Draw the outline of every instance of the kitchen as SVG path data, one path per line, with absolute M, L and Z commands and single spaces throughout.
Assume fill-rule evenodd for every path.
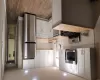
M 94 80 L 98 79 L 99 80 L 99 73 L 100 75 L 99 66 L 99 54 L 94 51 L 98 51 L 98 46 L 97 46 L 99 42 L 99 37 L 98 39 L 100 21 L 98 17 L 100 16 L 98 15 L 94 16 L 94 8 L 92 7 L 91 6 L 97 2 L 99 1 L 91 0 L 81 0 L 83 1 L 78 0 L 74 1 L 70 0 L 53 0 L 52 5 L 52 18 L 51 16 L 48 20 L 46 19 L 41 18 L 37 17 L 37 15 L 25 12 L 25 13 L 17 18 L 16 44 L 15 55 L 15 63 L 14 63 L 17 67 L 18 69 L 25 70 L 21 72 L 24 72 L 26 74 L 28 74 L 33 69 L 38 71 L 37 69 L 46 68 L 44 69 L 50 68 L 54 68 L 49 70 L 53 71 L 54 69 L 59 70 L 64 72 L 64 76 L 67 76 L 67 74 L 72 76 L 72 75 L 79 78 L 89 80 Z M 8 78 L 9 77 L 5 77 L 5 80 Z M 74 80 L 70 78 L 69 80 Z M 9 73 L 9 72 L 7 73 L 11 76 Z M 38 79 L 34 79 L 32 80 L 36 80 Z M 83 13 L 84 11 L 84 15 Z

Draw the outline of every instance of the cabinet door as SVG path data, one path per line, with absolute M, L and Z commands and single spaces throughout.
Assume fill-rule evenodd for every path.
M 78 60 L 78 75 L 82 77 L 84 77 L 85 69 L 84 70 L 85 63 L 85 59 L 84 61 L 85 56 L 84 49 L 82 48 L 78 49 L 77 48 Z
M 46 50 L 41 50 L 40 53 L 40 67 L 45 67 L 45 58 Z
M 61 9 L 61 1 L 63 0 L 53 0 L 53 5 L 52 10 L 53 8 L 52 15 L 53 23 L 52 21 L 53 25 L 53 26 L 60 22 L 61 22 L 62 17 L 61 14 L 62 10 Z
M 53 50 L 48 50 L 48 53 L 45 55 L 47 55 L 46 58 L 46 62 L 47 66 L 52 67 L 53 65 Z
M 35 68 L 40 68 L 40 51 L 38 49 L 37 52 L 35 56 Z
M 58 67 L 59 69 L 59 49 L 58 51 L 56 50 L 54 54 L 54 57 L 55 67 Z
M 52 67 L 53 65 L 53 50 L 37 50 L 37 52 L 35 58 L 35 68 L 49 67 Z
M 59 68 L 64 71 L 66 71 L 65 66 L 66 68 L 65 63 L 65 50 L 60 50 L 59 55 Z
M 35 63 L 34 59 L 29 59 L 27 60 L 23 60 L 23 69 L 34 69 L 35 67 Z
M 47 50 L 45 50 L 43 54 L 44 55 L 43 64 L 44 62 L 44 67 L 48 67 L 49 65 L 48 61 L 49 57 L 49 51 Z
M 84 48 L 85 52 L 85 78 L 89 80 L 91 80 L 91 66 L 90 59 L 91 61 L 90 56 L 90 48 Z
M 37 20 L 37 37 L 48 38 L 53 37 L 52 22 L 52 20 L 51 20 L 48 22 L 49 21 Z

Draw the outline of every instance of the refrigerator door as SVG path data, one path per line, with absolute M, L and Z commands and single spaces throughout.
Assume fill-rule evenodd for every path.
M 24 14 L 24 42 L 36 42 L 36 16 L 31 14 Z
M 35 58 L 36 48 L 36 44 L 34 43 L 25 43 L 24 46 L 24 51 L 23 58 L 26 59 L 34 59 Z

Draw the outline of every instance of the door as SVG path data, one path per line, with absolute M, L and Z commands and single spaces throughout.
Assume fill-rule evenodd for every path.
M 16 61 L 15 54 L 15 49 L 16 35 L 16 25 L 8 25 L 8 49 L 7 54 L 8 52 L 7 57 L 7 63 L 14 63 L 15 65 Z
M 35 55 L 35 68 L 40 68 L 40 50 L 37 50 L 36 54 Z

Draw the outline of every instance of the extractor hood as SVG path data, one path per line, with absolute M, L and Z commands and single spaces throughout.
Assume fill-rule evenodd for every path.
M 85 30 L 87 30 L 91 28 L 93 29 L 95 26 L 96 22 L 95 18 L 93 5 L 95 4 L 96 0 L 53 0 L 53 9 L 52 14 L 53 24 L 53 28 L 57 30 L 63 30 L 78 32 Z M 79 28 L 80 27 L 82 28 Z

